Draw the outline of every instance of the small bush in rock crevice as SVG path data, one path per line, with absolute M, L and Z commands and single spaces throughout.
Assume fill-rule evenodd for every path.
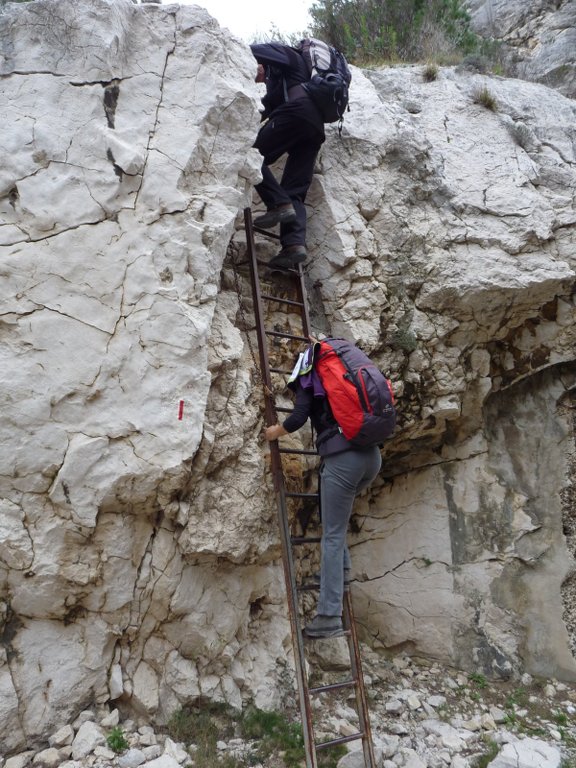
M 499 746 L 493 739 L 486 739 L 486 752 L 482 755 L 476 758 L 473 768 L 487 768 L 491 762 L 495 759 L 499 752 Z
M 472 97 L 474 102 L 475 103 L 485 107 L 487 109 L 494 112 L 498 111 L 498 108 L 496 99 L 486 86 L 482 86 L 475 90 Z
M 423 71 L 422 75 L 425 82 L 431 82 L 435 81 L 438 77 L 439 69 L 437 64 L 433 63 L 427 63 Z
M 106 738 L 107 745 L 113 752 L 120 753 L 129 748 L 129 744 L 122 729 L 118 726 L 113 728 Z

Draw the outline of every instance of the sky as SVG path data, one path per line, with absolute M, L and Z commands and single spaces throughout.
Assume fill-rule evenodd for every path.
M 204 7 L 219 23 L 221 27 L 226 27 L 236 36 L 248 42 L 255 38 L 258 33 L 265 34 L 269 33 L 273 23 L 279 31 L 287 34 L 302 32 L 310 23 L 308 8 L 313 4 L 313 0 L 245 0 L 175 0 L 182 5 L 198 5 Z

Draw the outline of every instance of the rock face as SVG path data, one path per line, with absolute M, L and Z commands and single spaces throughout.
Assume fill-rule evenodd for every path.
M 473 29 L 481 35 L 495 41 L 501 45 L 507 69 L 516 76 L 543 83 L 558 90 L 570 97 L 576 97 L 576 6 L 572 0 L 466 0 L 465 5 L 470 10 Z
M 351 326 L 370 348 L 381 348 L 381 327 L 390 347 L 382 357 L 401 383 L 402 410 L 406 420 L 388 464 L 391 482 L 367 508 L 355 554 L 366 612 L 386 646 L 423 648 L 441 657 L 447 647 L 461 662 L 504 672 L 520 657 L 535 673 L 573 675 L 573 661 L 566 649 L 567 634 L 549 612 L 561 616 L 560 587 L 572 567 L 563 541 L 561 492 L 571 484 L 569 468 L 575 449 L 569 390 L 574 387 L 573 256 L 563 245 L 574 237 L 574 202 L 567 189 L 574 184 L 573 170 L 559 176 L 558 156 L 572 155 L 574 105 L 541 86 L 446 73 L 433 84 L 423 84 L 418 69 L 367 73 L 381 102 L 382 133 L 363 154 L 364 172 L 351 174 L 357 185 L 338 175 L 318 176 L 326 198 L 337 201 L 342 215 L 331 224 L 342 244 L 314 265 L 313 276 L 322 281 L 333 326 L 342 331 Z M 486 86 L 499 103 L 497 114 L 473 103 L 475 92 Z M 369 324 L 369 306 L 382 308 L 382 315 Z M 540 651 L 555 645 L 553 665 Z M 528 104 L 539 103 L 538 118 L 533 123 Z M 557 435 L 543 450 L 541 435 Z M 312 220 L 321 253 L 323 235 Z M 361 141 L 352 124 L 350 142 Z M 565 504 L 564 516 L 573 516 L 573 505 Z M 365 91 L 364 109 L 375 99 Z M 543 550 L 550 565 L 541 569 Z M 552 635 L 546 630 L 552 623 L 559 629 Z M 523 588 L 529 571 L 530 590 Z M 559 145 L 548 144 L 554 134 Z
M 203 698 L 276 707 L 289 692 L 290 645 L 273 492 L 261 441 L 262 401 L 248 339 L 250 300 L 230 263 L 244 248 L 237 215 L 250 201 L 260 162 L 251 145 L 260 121 L 252 55 L 198 7 L 135 5 L 127 0 L 40 0 L 6 7 L 0 15 L 4 121 L 0 164 L 2 460 L 0 474 L 0 720 L 6 752 L 29 748 L 89 704 L 111 702 L 160 722 L 183 704 Z M 570 632 L 576 623 L 572 581 L 575 350 L 574 300 L 576 221 L 575 104 L 542 85 L 444 70 L 429 84 L 418 67 L 354 72 L 352 103 L 342 138 L 330 127 L 309 197 L 309 279 L 315 329 L 355 338 L 391 373 L 402 415 L 397 435 L 386 447 L 383 477 L 358 504 L 353 549 L 356 603 L 365 638 L 377 648 L 402 648 L 489 674 L 531 673 L 575 679 Z M 479 104 L 482 87 L 494 94 L 498 112 Z
M 4 123 L 0 180 L 2 215 L 2 462 L 0 570 L 0 617 L 3 643 L 0 664 L 2 744 L 30 743 L 64 712 L 77 710 L 79 702 L 128 696 L 141 711 L 155 712 L 164 687 L 170 712 L 184 699 L 221 690 L 221 672 L 234 662 L 236 684 L 230 675 L 220 696 L 239 700 L 239 687 L 259 656 L 258 676 L 266 692 L 268 671 L 284 653 L 285 627 L 280 569 L 248 555 L 237 526 L 222 534 L 207 491 L 197 487 L 184 520 L 177 499 L 191 480 L 191 461 L 211 439 L 203 427 L 211 377 L 236 367 L 241 348 L 239 333 L 223 328 L 217 304 L 220 271 L 238 210 L 248 203 L 261 161 L 251 146 L 259 118 L 251 51 L 222 32 L 204 10 L 117 2 L 66 0 L 10 6 L 0 14 Z M 246 641 L 259 621 L 250 615 L 250 603 L 264 596 L 277 619 L 266 634 L 266 649 Z M 246 531 L 274 515 L 262 492 L 242 519 Z M 199 558 L 216 547 L 243 567 Z M 243 445 L 242 429 L 222 449 L 230 461 Z M 239 503 L 217 490 L 219 512 Z M 251 538 L 266 551 L 267 534 Z M 227 340 L 214 343 L 219 331 Z M 248 371 L 235 373 L 248 381 Z

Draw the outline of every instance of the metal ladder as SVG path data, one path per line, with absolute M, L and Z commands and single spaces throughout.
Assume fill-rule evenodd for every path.
M 302 631 L 298 594 L 318 589 L 317 585 L 297 584 L 293 549 L 306 544 L 319 544 L 321 538 L 302 535 L 294 535 L 289 521 L 288 499 L 312 501 L 319 505 L 319 493 L 289 492 L 286 487 L 282 456 L 293 454 L 317 456 L 315 451 L 281 448 L 278 440 L 270 444 L 271 467 L 276 497 L 284 573 L 293 647 L 306 759 L 306 768 L 318 768 L 318 751 L 337 745 L 361 739 L 364 756 L 365 768 L 376 768 L 368 708 L 350 590 L 345 586 L 343 605 L 343 623 L 350 659 L 350 676 L 347 680 L 317 687 L 309 687 L 306 671 L 305 643 Z M 291 371 L 270 367 L 268 340 L 284 339 L 298 343 L 300 348 L 309 343 L 310 323 L 305 283 L 301 267 L 286 271 L 283 280 L 289 283 L 295 294 L 294 298 L 262 293 L 259 268 L 267 265 L 257 259 L 254 237 L 254 232 L 278 240 L 278 236 L 253 226 L 251 208 L 245 208 L 244 213 L 247 252 L 252 290 L 256 331 L 258 340 L 260 367 L 264 392 L 266 425 L 277 423 L 277 412 L 291 413 L 291 408 L 276 408 L 271 373 L 290 375 Z M 319 743 L 315 742 L 311 697 L 326 692 L 333 692 L 345 689 L 354 689 L 357 716 L 360 727 L 358 732 Z M 302 330 L 301 335 L 264 328 L 264 302 L 275 302 L 286 307 L 289 312 L 299 314 Z

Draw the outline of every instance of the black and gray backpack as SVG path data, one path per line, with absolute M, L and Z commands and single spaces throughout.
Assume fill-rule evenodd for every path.
M 348 64 L 343 54 L 335 48 L 320 40 L 313 38 L 309 38 L 301 41 L 296 48 L 302 55 L 310 73 L 310 80 L 301 84 L 313 100 L 321 113 L 325 123 L 341 122 L 348 107 L 349 95 L 349 87 L 352 77 Z

